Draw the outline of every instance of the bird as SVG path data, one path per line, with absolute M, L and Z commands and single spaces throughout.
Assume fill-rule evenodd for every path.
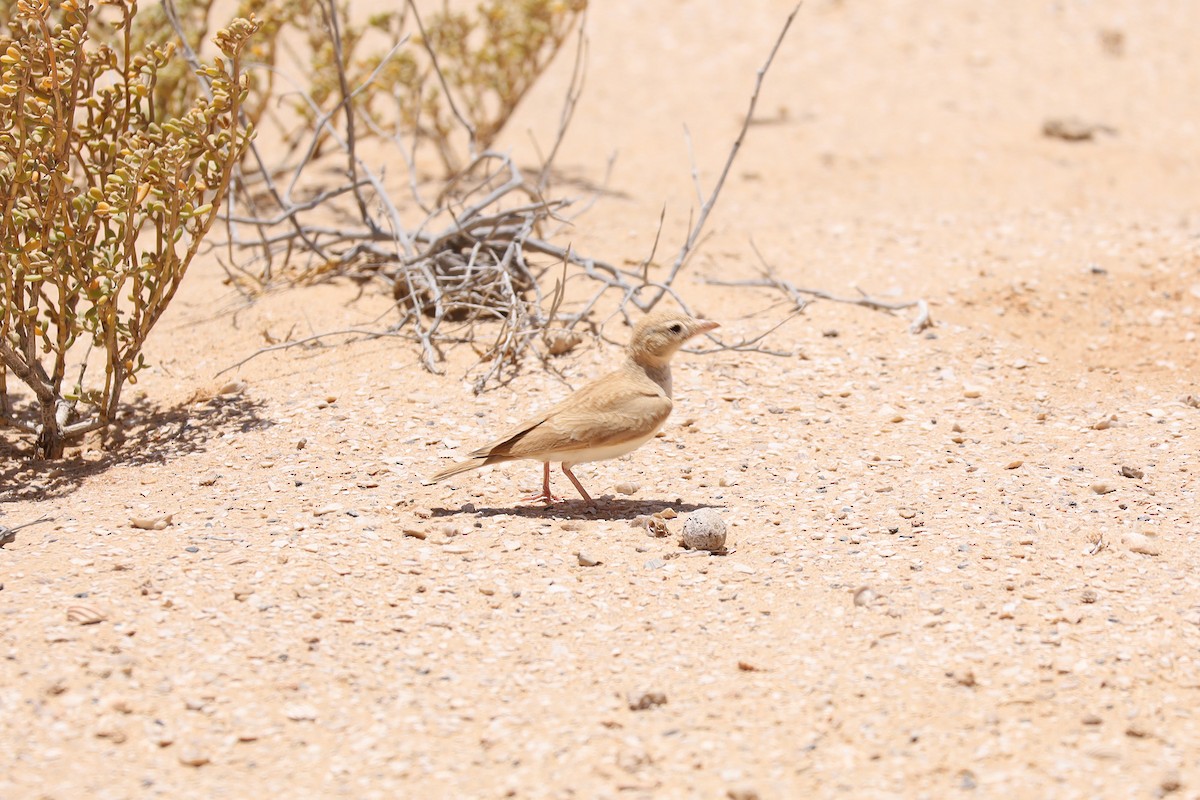
M 519 424 L 491 442 L 471 452 L 467 459 L 438 471 L 430 480 L 431 484 L 483 466 L 522 459 L 544 462 L 542 492 L 521 499 L 525 502 L 543 502 L 550 504 L 564 499 L 551 493 L 550 464 L 556 461 L 589 507 L 596 503 L 571 470 L 576 464 L 615 458 L 631 452 L 652 438 L 666 421 L 673 407 L 670 359 L 692 337 L 719 328 L 718 323 L 675 311 L 656 311 L 647 315 L 636 324 L 623 361 L 616 370 L 593 381 L 549 409 Z

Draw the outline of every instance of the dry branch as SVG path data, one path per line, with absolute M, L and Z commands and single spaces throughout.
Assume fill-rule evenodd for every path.
M 289 279 L 306 282 L 345 277 L 383 282 L 393 295 L 399 317 L 379 335 L 405 335 L 419 344 L 423 367 L 437 373 L 445 346 L 466 341 L 474 344 L 480 357 L 476 391 L 514 376 L 530 352 L 545 362 L 550 352 L 565 352 L 560 346 L 536 347 L 553 323 L 567 331 L 587 323 L 602 298 L 615 298 L 618 312 L 629 319 L 633 310 L 648 311 L 668 295 L 688 309 L 673 284 L 702 239 L 705 226 L 748 130 L 766 74 L 798 10 L 798 3 L 787 19 L 757 77 L 747 113 L 713 191 L 703 203 L 666 278 L 651 280 L 648 258 L 637 270 L 622 268 L 549 241 L 544 230 L 560 222 L 573 200 L 552 195 L 550 183 L 554 163 L 582 91 L 587 37 L 580 27 L 572 72 L 555 137 L 534 179 L 528 180 L 510 155 L 490 150 L 475 153 L 476 133 L 456 99 L 428 36 L 422 35 L 436 79 L 454 116 L 466 131 L 470 150 L 468 164 L 442 185 L 433 204 L 422 199 L 416 174 L 416 130 L 412 144 L 390 135 L 386 140 L 401 152 L 412 202 L 402 203 L 389 194 L 382 171 L 371 169 L 356 151 L 355 121 L 372 128 L 373 123 L 352 99 L 368 85 L 350 87 L 342 58 L 334 59 L 341 96 L 336 108 L 322 113 L 312 99 L 297 91 L 316 123 L 306 151 L 281 182 L 288 189 L 276 192 L 269 169 L 260 168 L 270 207 L 253 204 L 245 187 L 238 195 L 240 208 L 227 211 L 230 254 L 249 253 L 268 264 L 307 252 L 306 261 L 290 266 Z M 344 158 L 344 184 L 314 186 L 308 173 L 318 157 L 317 140 L 332 143 Z M 594 284 L 575 311 L 565 312 L 559 307 L 567 279 Z M 338 51 L 338 4 L 330 1 L 322 6 Z M 769 351 L 758 347 L 759 338 L 728 345 L 714 338 L 718 349 Z M 565 271 L 549 298 L 541 287 L 558 263 Z M 399 208 L 423 210 L 424 220 L 406 226 Z M 248 268 L 234 264 L 229 272 L 231 280 L 241 281 Z M 330 224 L 331 209 L 350 222 Z M 424 32 L 424 24 L 409 2 L 415 23 Z M 307 198 L 299 197 L 303 187 L 311 187 Z M 321 222 L 313 222 L 311 212 L 320 212 Z
M 716 202 L 749 129 L 765 78 L 784 39 L 803 3 L 799 2 L 793 7 L 777 37 L 765 62 L 756 74 L 755 84 L 741 128 L 731 148 L 724 165 L 711 194 L 702 205 L 694 226 L 689 225 L 689 232 L 667 276 L 651 299 L 637 305 L 644 311 L 649 311 L 668 293 L 668 289 L 690 257 L 695 251 L 705 224 Z M 693 168 L 697 191 L 700 194 L 698 172 Z
M 763 271 L 761 278 L 744 280 L 728 280 L 705 277 L 705 282 L 710 285 L 734 287 L 769 288 L 783 293 L 793 304 L 797 313 L 802 312 L 813 298 L 860 306 L 881 311 L 894 312 L 916 307 L 917 313 L 909 327 L 910 333 L 917 334 L 934 325 L 927 301 L 923 299 L 907 301 L 886 301 L 875 298 L 859 289 L 860 297 L 850 298 L 838 296 L 824 290 L 800 287 L 789 281 L 778 277 L 775 268 L 768 263 L 752 240 L 752 248 L 762 263 Z

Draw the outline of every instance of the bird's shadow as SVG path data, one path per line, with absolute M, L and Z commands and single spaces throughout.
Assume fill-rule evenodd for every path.
M 685 513 L 704 508 L 724 508 L 723 504 L 711 503 L 698 504 L 654 499 L 637 500 L 606 497 L 597 498 L 595 506 L 589 506 L 582 499 L 568 500 L 548 505 L 532 504 L 497 507 L 477 507 L 470 502 L 457 509 L 431 508 L 431 517 L 451 517 L 465 515 L 480 517 L 511 516 L 530 519 L 599 520 L 631 520 L 639 516 L 649 516 L 669 508 L 679 513 Z

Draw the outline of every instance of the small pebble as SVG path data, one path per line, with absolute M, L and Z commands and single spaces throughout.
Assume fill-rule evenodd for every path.
M 1135 553 L 1151 556 L 1157 556 L 1161 554 L 1161 547 L 1156 537 L 1151 536 L 1139 533 L 1130 533 L 1123 536 L 1123 541 L 1130 550 Z
M 103 611 L 94 606 L 86 605 L 72 605 L 66 609 L 66 617 L 68 622 L 72 622 L 81 625 L 91 625 L 99 623 L 105 620 L 106 616 Z
M 164 748 L 173 744 L 175 740 L 175 736 L 173 731 L 160 722 L 156 721 L 157 722 L 147 725 L 148 737 L 150 741 L 160 748 Z
M 314 706 L 296 703 L 288 705 L 284 710 L 286 716 L 289 720 L 296 721 L 315 721 L 318 715 L 318 711 Z
M 863 586 L 856 590 L 853 596 L 853 602 L 856 607 L 865 607 L 870 605 L 877 597 L 877 593 L 869 587 Z
M 970 688 L 977 686 L 977 679 L 973 670 L 967 669 L 960 671 L 952 671 L 949 675 L 955 682 L 958 685 Z
M 102 718 L 94 732 L 95 737 L 108 740 L 116 744 L 121 744 L 128 740 L 128 735 L 123 727 L 110 718 Z
M 657 691 L 651 691 L 640 693 L 627 693 L 627 701 L 629 709 L 635 711 L 647 710 L 667 703 L 667 698 L 664 692 Z
M 1110 493 L 1115 491 L 1115 487 L 1101 481 L 1091 483 L 1091 491 L 1099 495 Z
M 622 482 L 617 484 L 613 488 L 618 494 L 627 495 L 632 495 L 637 493 L 640 488 L 639 484 L 631 482 Z
M 682 546 L 688 549 L 701 550 L 712 552 L 723 550 L 726 542 L 726 526 L 724 521 L 714 509 L 703 508 L 689 514 L 685 520 L 681 542 Z
M 201 749 L 198 745 L 192 744 L 185 744 L 180 749 L 178 755 L 178 759 L 183 765 L 194 767 L 200 767 L 209 764 L 211 760 L 210 756 Z
M 1005 469 L 1012 470 L 1019 468 L 1023 465 L 1023 460 L 1014 460 L 1005 465 Z
M 585 567 L 592 567 L 600 565 L 602 562 L 588 555 L 586 555 L 582 552 L 577 552 L 576 555 L 579 565 Z
M 1168 770 L 1160 782 L 1160 788 L 1164 794 L 1168 794 L 1176 792 L 1182 788 L 1183 784 L 1179 773 L 1176 769 Z
M 1126 465 L 1120 468 L 1120 473 L 1123 477 L 1141 480 L 1144 476 L 1144 471 L 1138 468 Z
M 162 516 L 156 517 L 136 517 L 131 519 L 131 525 L 135 528 L 145 530 L 163 530 L 172 524 L 172 514 Z
M 726 797 L 730 800 L 760 800 L 760 795 L 756 789 L 749 787 L 740 787 L 738 788 L 731 788 L 727 790 Z

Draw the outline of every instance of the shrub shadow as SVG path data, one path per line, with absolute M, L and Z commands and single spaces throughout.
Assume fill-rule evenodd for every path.
M 85 480 L 118 465 L 137 466 L 168 463 L 189 454 L 206 450 L 211 441 L 229 432 L 243 433 L 268 427 L 274 423 L 262 416 L 263 402 L 238 393 L 190 401 L 164 408 L 143 397 L 122 405 L 121 419 L 130 421 L 127 426 L 115 429 L 108 434 L 104 447 L 98 452 L 92 449 L 85 457 L 83 448 L 69 448 L 63 460 L 49 461 L 33 457 L 33 438 L 12 427 L 0 428 L 0 503 L 43 500 L 61 497 L 73 491 Z

